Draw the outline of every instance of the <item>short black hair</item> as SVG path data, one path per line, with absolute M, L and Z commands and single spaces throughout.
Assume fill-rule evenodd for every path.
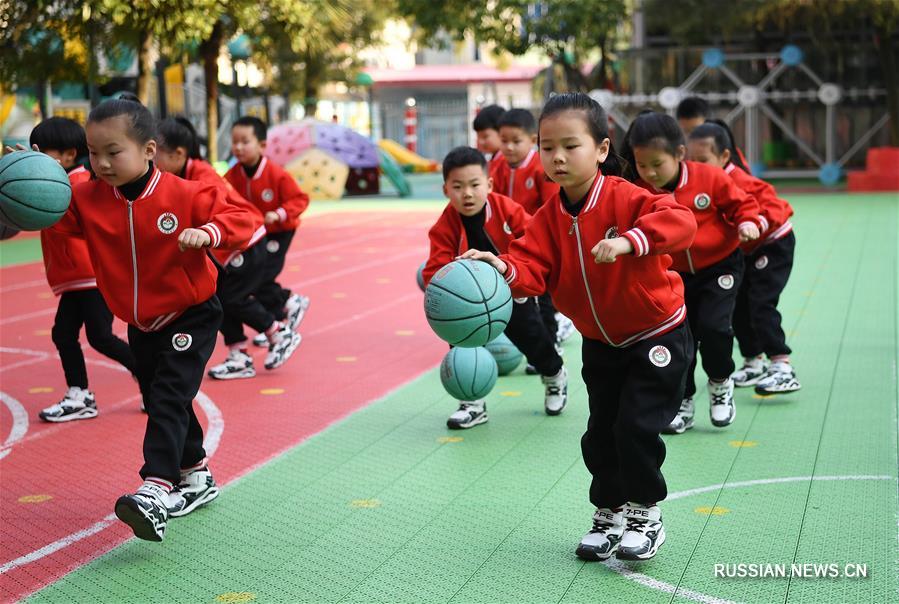
M 160 147 L 170 151 L 174 151 L 180 147 L 184 147 L 189 158 L 197 159 L 201 158 L 199 141 L 196 130 L 193 125 L 186 117 L 180 116 L 176 116 L 167 118 L 159 122 L 157 142 Z
M 676 108 L 676 119 L 683 119 L 705 118 L 710 116 L 710 107 L 707 101 L 697 96 L 692 96 L 682 99 Z
M 513 108 L 503 113 L 497 121 L 498 128 L 505 126 L 516 127 L 521 129 L 530 135 L 537 133 L 537 123 L 532 113 L 528 110 L 517 108 Z
M 482 107 L 475 117 L 472 124 L 473 128 L 476 132 L 489 129 L 498 130 L 498 121 L 501 115 L 506 112 L 504 108 L 495 104 Z
M 242 116 L 233 123 L 232 128 L 239 126 L 248 126 L 252 128 L 257 139 L 261 142 L 266 140 L 267 136 L 267 126 L 266 122 L 254 116 Z
M 61 152 L 71 149 L 76 149 L 76 160 L 88 155 L 85 133 L 81 125 L 71 119 L 60 117 L 51 117 L 40 122 L 32 131 L 30 135 L 30 145 L 37 145 L 41 151 L 52 150 Z
M 483 154 L 476 149 L 466 146 L 460 146 L 451 150 L 443 160 L 442 169 L 444 181 L 446 181 L 451 171 L 455 169 L 472 165 L 476 165 L 482 168 L 486 175 L 487 169 L 487 163 Z
M 100 104 L 91 111 L 87 119 L 88 124 L 99 122 L 121 116 L 126 117 L 128 122 L 128 137 L 140 144 L 145 144 L 156 137 L 155 121 L 149 110 L 140 103 L 132 100 L 111 99 Z

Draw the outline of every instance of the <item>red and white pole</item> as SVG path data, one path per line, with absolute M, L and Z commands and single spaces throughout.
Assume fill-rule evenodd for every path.
M 404 140 L 406 148 L 413 152 L 417 151 L 417 112 L 415 99 L 410 97 L 406 101 L 406 107 L 404 117 L 405 136 Z

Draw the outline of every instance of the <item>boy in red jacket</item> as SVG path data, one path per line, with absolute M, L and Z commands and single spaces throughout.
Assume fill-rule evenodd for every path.
M 267 125 L 261 120 L 251 116 L 245 116 L 238 119 L 232 127 L 232 152 L 238 162 L 225 173 L 225 179 L 234 187 L 236 191 L 257 207 L 263 214 L 267 232 L 266 249 L 268 253 L 262 278 L 262 285 L 256 292 L 256 298 L 280 321 L 286 321 L 291 329 L 295 329 L 302 320 L 309 305 L 309 298 L 293 293 L 275 281 L 283 269 L 289 248 L 296 231 L 300 224 L 300 216 L 309 205 L 309 197 L 298 186 L 295 179 L 282 168 L 263 155 L 267 136 Z M 261 332 L 254 341 L 258 346 L 269 346 L 268 337 Z
M 135 358 L 127 344 L 112 333 L 113 317 L 98 288 L 87 245 L 83 238 L 67 234 L 55 226 L 41 231 L 41 243 L 47 279 L 53 293 L 59 296 L 58 308 L 51 334 L 62 364 L 68 388 L 63 400 L 39 412 L 40 419 L 49 422 L 62 422 L 97 417 L 98 411 L 95 396 L 88 388 L 88 377 L 83 353 L 79 341 L 79 333 L 83 323 L 89 344 L 97 351 L 118 362 L 133 374 L 135 370 Z M 78 161 L 86 158 L 88 151 L 84 131 L 78 123 L 65 118 L 54 117 L 43 121 L 34 128 L 30 136 L 30 144 L 57 160 L 67 172 L 72 185 L 90 180 L 91 174 Z
M 477 149 L 486 156 L 491 166 L 500 160 L 502 156 L 500 138 L 498 128 L 498 119 L 506 111 L 501 106 L 494 104 L 480 109 L 473 120 L 472 127 L 476 134 L 476 141 Z
M 206 463 L 202 430 L 193 406 L 222 318 L 222 307 L 215 295 L 217 271 L 205 248 L 241 249 L 253 234 L 254 218 L 249 209 L 228 202 L 223 188 L 194 181 L 186 181 L 157 169 L 151 161 L 155 154 L 155 123 L 149 111 L 137 102 L 111 99 L 96 107 L 89 115 L 86 131 L 92 169 L 99 178 L 74 186 L 70 210 L 59 223 L 61 231 L 83 236 L 90 248 L 98 286 L 113 313 L 128 323 L 128 341 L 136 360 L 136 371 L 148 416 L 143 448 L 145 462 L 139 473 L 145 482 L 136 492 L 118 498 L 114 513 L 143 540 L 162 541 L 169 516 L 182 516 L 217 497 L 219 491 Z M 170 492 L 182 484 L 192 489 L 189 503 L 175 512 L 168 511 Z
M 429 283 L 434 274 L 470 248 L 504 254 L 513 239 L 523 234 L 529 216 L 521 207 L 508 197 L 492 192 L 492 184 L 487 172 L 486 160 L 480 152 L 470 147 L 458 147 L 449 152 L 443 162 L 444 192 L 450 201 L 443 213 L 429 232 L 431 251 L 423 273 L 425 283 Z M 554 338 L 546 329 L 539 317 L 535 297 L 515 300 L 511 319 L 504 332 L 541 375 L 545 386 L 544 408 L 547 415 L 560 415 L 567 402 L 567 371 L 554 345 Z M 470 428 L 488 421 L 484 399 L 475 401 L 460 401 L 459 409 L 446 420 L 448 427 L 456 429 Z

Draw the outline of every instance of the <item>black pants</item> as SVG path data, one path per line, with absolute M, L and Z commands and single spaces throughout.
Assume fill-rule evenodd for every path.
M 194 411 L 193 400 L 199 390 L 207 363 L 215 346 L 217 333 L 222 319 L 222 308 L 218 298 L 214 296 L 205 302 L 190 308 L 176 320 L 160 331 L 148 333 L 131 326 L 128 330 L 129 342 L 137 361 L 137 374 L 148 417 L 143 446 L 144 464 L 140 471 L 141 478 L 152 476 L 178 483 L 181 468 L 193 466 L 205 457 L 202 428 Z
M 555 349 L 555 333 L 551 336 L 544 324 L 539 313 L 537 300 L 532 297 L 527 299 L 522 303 L 514 302 L 511 318 L 504 333 L 526 357 L 528 363 L 534 366 L 542 376 L 553 376 L 557 374 L 563 365 L 563 361 Z
M 284 309 L 284 305 L 292 293 L 289 289 L 282 287 L 276 280 L 282 271 L 291 242 L 295 234 L 295 230 L 276 233 L 267 234 L 265 248 L 267 252 L 261 284 L 256 292 L 256 296 L 260 303 L 278 320 L 283 320 L 286 316 Z
M 97 351 L 122 365 L 133 374 L 135 370 L 135 359 L 127 343 L 113 334 L 112 329 L 113 316 L 98 289 L 93 289 L 65 292 L 60 297 L 52 333 L 52 339 L 59 353 L 65 376 L 67 386 L 88 389 L 88 378 L 83 354 L 79 340 L 79 336 L 82 325 L 84 325 L 88 342 Z
M 243 330 L 244 323 L 260 333 L 268 329 L 275 320 L 274 316 L 259 300 L 255 294 L 262 284 L 268 254 L 264 238 L 259 242 L 238 256 L 219 273 L 216 293 L 221 302 L 224 313 L 221 329 L 226 345 L 238 344 L 247 340 Z
M 684 284 L 689 325 L 694 338 L 694 355 L 687 373 L 685 396 L 690 398 L 697 392 L 694 376 L 697 361 L 696 355 L 701 351 L 703 368 L 711 380 L 726 380 L 736 368 L 732 356 L 734 334 L 732 323 L 735 305 L 744 270 L 744 257 L 741 249 L 736 249 L 732 254 L 718 262 L 695 273 L 681 273 Z
M 789 278 L 793 264 L 795 245 L 795 235 L 791 232 L 780 239 L 757 248 L 745 261 L 745 274 L 738 294 L 733 321 L 735 333 L 741 353 L 747 359 L 764 353 L 769 357 L 791 354 L 791 349 L 787 346 L 785 335 L 781 325 L 781 316 L 777 309 L 779 298 Z
M 583 361 L 582 375 L 587 389 L 590 413 L 587 428 L 581 440 L 584 461 L 593 478 L 590 489 L 590 501 L 597 507 L 615 508 L 627 502 L 650 504 L 663 500 L 667 495 L 667 487 L 660 469 L 667 451 L 659 433 L 674 419 L 682 400 L 686 372 L 693 354 L 693 340 L 687 323 L 683 324 L 669 333 L 622 348 L 616 348 L 595 340 L 584 338 L 582 347 Z
M 558 330 L 558 323 L 555 317 L 556 309 L 551 297 L 547 292 L 538 297 L 539 314 L 544 324 L 546 329 L 551 334 L 554 343 Z

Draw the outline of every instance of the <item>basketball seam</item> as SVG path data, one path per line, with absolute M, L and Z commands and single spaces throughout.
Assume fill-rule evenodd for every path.
M 477 279 L 467 264 L 461 264 L 470 275 L 474 281 L 482 297 L 484 307 L 486 312 L 487 318 L 487 326 L 488 330 L 487 332 L 488 342 L 491 331 L 492 318 L 487 299 L 481 286 Z
M 19 162 L 23 160 L 34 156 L 27 152 L 25 155 L 12 159 L 9 164 L 0 169 L 0 175 L 2 175 L 5 170 Z
M 433 278 L 428 287 L 432 286 L 437 289 L 444 291 L 460 299 L 473 304 L 478 304 L 480 301 L 466 298 L 453 291 L 434 282 Z

